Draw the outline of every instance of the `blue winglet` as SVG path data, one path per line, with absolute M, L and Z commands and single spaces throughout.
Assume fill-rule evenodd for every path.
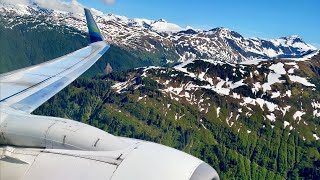
M 87 22 L 87 24 L 89 32 L 91 43 L 102 41 L 103 41 L 103 37 L 96 23 L 97 22 L 95 22 L 90 10 L 85 8 L 86 9 L 84 9 Z

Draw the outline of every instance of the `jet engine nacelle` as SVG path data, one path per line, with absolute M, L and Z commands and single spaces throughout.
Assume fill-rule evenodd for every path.
M 57 177 L 65 177 L 62 179 L 87 179 L 91 177 L 98 180 L 108 177 L 113 180 L 136 179 L 142 180 L 145 179 L 161 180 L 165 179 L 184 180 L 204 180 L 219 179 L 217 172 L 210 166 L 204 162 L 186 153 L 162 145 L 144 141 L 114 136 L 101 130 L 79 122 L 61 118 L 39 116 L 22 113 L 12 113 L 5 111 L 1 111 L 0 120 L 0 164 L 2 168 L 6 168 L 6 163 L 1 161 L 1 155 L 2 153 L 4 158 L 15 159 L 11 162 L 20 162 L 16 165 L 21 169 L 22 163 L 25 170 L 17 171 L 11 175 L 2 175 L 1 180 L 14 180 L 13 175 L 18 179 L 24 176 L 26 177 L 22 179 L 30 179 L 34 180 L 47 179 L 60 179 Z M 97 166 L 97 172 L 93 169 L 88 172 L 88 166 Z M 4 152 L 1 153 L 1 147 L 13 147 L 18 150 L 8 150 L 8 148 L 2 148 Z M 17 169 L 10 164 L 11 169 Z M 33 160 L 29 155 L 34 154 Z M 23 153 L 29 157 L 24 157 Z M 76 164 L 77 168 L 72 167 Z M 107 169 L 102 172 L 101 169 Z

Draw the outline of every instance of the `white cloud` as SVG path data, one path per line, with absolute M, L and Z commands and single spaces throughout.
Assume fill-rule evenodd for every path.
M 0 0 L 1 3 L 12 4 L 23 4 L 24 5 L 29 4 L 29 1 L 27 0 Z
M 8 4 L 12 4 L 14 5 L 18 4 L 27 5 L 33 2 L 37 3 L 40 7 L 50 9 L 67 12 L 82 14 L 84 13 L 83 10 L 86 6 L 85 6 L 77 1 L 78 0 L 72 0 L 71 2 L 67 2 L 62 0 L 0 0 L 0 2 Z M 99 15 L 103 14 L 103 13 L 93 8 L 90 8 L 93 13 L 94 14 Z M 114 2 L 114 0 L 106 0 L 104 1 Z
M 110 4 L 114 4 L 115 2 L 115 0 L 100 0 L 103 2 L 110 5 Z
M 59 0 L 49 0 L 51 1 L 45 0 L 33 0 L 41 7 L 51 9 L 68 12 L 77 13 L 83 13 L 83 9 L 85 6 L 75 0 L 70 1 L 72 2 L 67 2 Z

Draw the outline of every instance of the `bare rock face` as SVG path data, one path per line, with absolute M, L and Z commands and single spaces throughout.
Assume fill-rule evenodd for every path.
M 111 63 L 107 63 L 107 65 L 104 71 L 104 73 L 105 75 L 110 74 L 111 74 L 113 70 L 110 64 Z

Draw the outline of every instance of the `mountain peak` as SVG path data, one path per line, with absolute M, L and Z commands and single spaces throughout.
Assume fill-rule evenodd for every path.
M 302 40 L 302 38 L 300 36 L 296 35 L 293 35 L 289 36 L 281 37 L 278 39 L 289 40 L 293 40 L 297 39 Z
M 162 19 L 155 20 L 154 23 L 160 22 L 164 23 L 168 23 L 165 19 L 161 18 Z
M 290 38 L 297 39 L 295 38 L 300 38 L 300 36 L 296 35 L 291 35 Z
M 198 33 L 199 32 L 193 29 L 190 29 L 189 27 L 189 29 L 177 32 L 179 33 L 186 34 L 194 35 Z
M 213 32 L 223 32 L 230 33 L 231 32 L 228 28 L 222 27 L 219 27 L 211 29 L 208 31 L 211 32 L 209 31 Z
M 299 51 L 306 51 L 304 52 L 313 51 L 317 49 L 311 45 L 307 44 L 300 36 L 296 35 L 290 35 L 292 36 L 282 37 L 277 39 L 269 40 L 272 42 L 277 46 L 291 47 L 296 48 L 301 50 Z

